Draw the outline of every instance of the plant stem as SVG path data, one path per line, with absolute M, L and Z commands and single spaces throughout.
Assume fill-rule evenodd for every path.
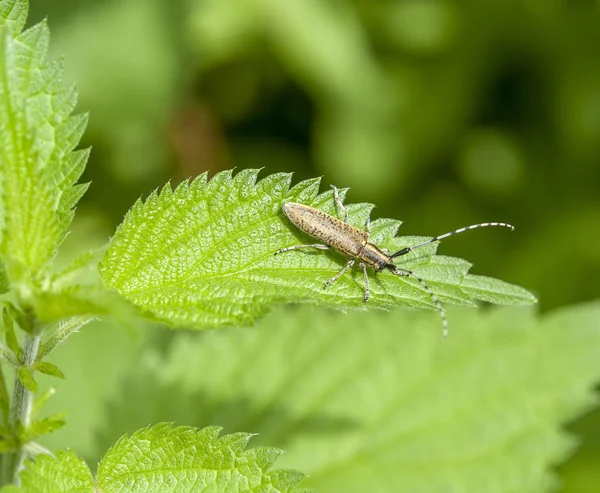
M 11 426 L 15 427 L 19 421 L 25 427 L 29 426 L 31 406 L 32 402 L 32 393 L 24 387 L 18 378 L 16 378 L 13 394 L 13 398 L 9 421 Z M 34 364 L 36 360 L 39 348 L 41 337 L 38 335 L 26 335 L 23 346 L 23 366 L 30 366 Z
M 31 391 L 24 387 L 18 377 L 15 377 L 15 381 L 9 419 L 9 425 L 12 432 L 16 435 L 19 424 L 24 428 L 28 427 L 30 423 L 33 396 Z M 21 444 L 16 450 L 3 456 L 2 472 L 2 484 L 13 483 L 18 485 L 18 474 L 21 470 L 26 457 L 25 444 Z M 23 347 L 23 366 L 30 366 L 34 364 L 37 358 L 41 337 L 40 335 L 31 335 L 27 334 L 24 340 Z

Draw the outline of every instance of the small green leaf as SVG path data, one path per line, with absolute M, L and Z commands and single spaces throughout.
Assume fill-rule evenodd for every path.
M 10 349 L 16 356 L 19 361 L 22 361 L 22 351 L 15 333 L 13 319 L 9 314 L 6 306 L 3 310 L 3 321 L 4 329 L 6 333 L 6 340 L 7 344 Z
M 38 455 L 34 459 L 26 461 L 24 470 L 20 474 L 21 488 L 14 487 L 12 491 L 24 493 L 94 493 L 94 483 L 92 475 L 86 463 L 77 457 L 73 451 L 57 451 L 54 456 L 44 455 Z
M 17 375 L 19 380 L 23 385 L 27 389 L 36 394 L 38 390 L 38 385 L 33 376 L 31 368 L 27 367 L 20 367 L 17 371 Z
M 219 173 L 208 182 L 206 174 L 173 190 L 168 185 L 159 193 L 153 193 L 144 203 L 139 200 L 129 212 L 113 238 L 100 267 L 103 283 L 139 307 L 151 317 L 179 327 L 214 327 L 251 322 L 275 304 L 289 302 L 311 303 L 340 309 L 351 307 L 388 309 L 398 305 L 435 308 L 432 297 L 416 278 L 395 276 L 386 270 L 375 276 L 371 270 L 371 297 L 368 304 L 363 303 L 364 283 L 363 272 L 357 268 L 347 273 L 325 290 L 322 284 L 340 270 L 348 260 L 334 251 L 293 251 L 274 256 L 279 248 L 316 242 L 292 225 L 281 211 L 282 204 L 289 201 L 303 203 L 335 215 L 336 209 L 331 190 L 318 195 L 319 179 L 304 181 L 290 189 L 291 175 L 282 173 L 268 176 L 257 182 L 258 170 L 243 170 L 234 177 L 231 171 Z M 477 300 L 500 300 L 504 303 L 521 304 L 535 301 L 525 290 L 492 279 L 474 286 L 476 278 L 463 287 L 470 264 L 464 260 L 435 255 L 437 245 L 431 245 L 397 259 L 397 266 L 413 271 L 427 283 L 441 301 L 471 305 Z M 371 242 L 394 251 L 420 242 L 428 238 L 396 237 L 400 221 L 379 218 L 371 223 Z M 351 224 L 363 228 L 373 206 L 369 204 L 347 205 Z M 342 200 L 347 191 L 341 190 Z
M 66 377 L 61 370 L 55 365 L 51 363 L 47 362 L 38 362 L 33 364 L 32 370 L 40 372 L 44 374 L 57 377 L 63 379 Z
M 170 424 L 163 423 L 137 432 L 130 436 L 124 436 L 111 448 L 99 464 L 97 482 L 101 491 L 121 491 L 130 490 L 133 484 L 147 493 L 169 491 L 181 493 L 203 491 L 234 492 L 307 492 L 296 487 L 305 478 L 302 473 L 295 471 L 268 471 L 282 452 L 276 449 L 266 448 L 245 449 L 252 435 L 247 433 L 236 433 L 219 437 L 220 427 L 209 427 L 199 430 L 188 427 L 173 428 Z
M 65 413 L 57 413 L 59 414 L 33 421 L 30 426 L 19 433 L 19 437 L 23 443 L 33 440 L 42 435 L 52 433 L 66 425 Z
M 73 208 L 85 189 L 85 185 L 75 185 L 83 170 L 87 156 L 86 151 L 73 152 L 85 128 L 86 115 L 70 116 L 76 102 L 76 93 L 72 87 L 62 87 L 63 67 L 61 62 L 47 62 L 46 57 L 50 33 L 45 22 L 36 24 L 21 33 L 27 10 L 27 2 L 23 0 L 1 0 L 0 5 L 0 26 L 8 26 L 0 34 L 0 159 L 1 199 L 0 210 L 3 214 L 3 233 L 0 238 L 1 250 L 5 266 L 10 280 L 30 283 L 39 279 L 63 238 L 73 213 Z
M 21 329 L 29 333 L 31 332 L 30 324 L 27 319 L 26 315 L 20 310 L 11 302 L 4 302 L 9 315 L 18 325 Z

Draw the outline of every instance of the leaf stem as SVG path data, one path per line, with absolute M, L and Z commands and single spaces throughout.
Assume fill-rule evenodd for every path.
M 33 394 L 21 382 L 16 375 L 11 406 L 9 417 L 9 427 L 15 435 L 19 426 L 26 428 L 29 426 L 31 417 Z M 18 475 L 22 468 L 24 462 L 27 457 L 26 448 L 26 444 L 20 444 L 16 450 L 10 453 L 4 454 L 1 475 L 2 473 L 2 485 L 11 482 L 18 484 Z M 23 366 L 30 366 L 34 364 L 37 358 L 39 348 L 41 339 L 41 335 L 37 334 L 34 335 L 26 334 L 23 345 Z

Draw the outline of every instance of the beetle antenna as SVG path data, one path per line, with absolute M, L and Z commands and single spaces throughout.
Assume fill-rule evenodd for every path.
M 420 244 L 402 249 L 395 253 L 390 256 L 390 258 L 398 257 L 406 254 L 414 250 L 427 245 L 464 232 L 467 231 L 484 227 L 497 226 L 511 228 L 509 229 L 514 230 L 514 226 L 507 223 L 499 222 L 486 222 L 465 227 L 437 236 Z
M 442 336 L 442 340 L 446 339 L 448 335 L 448 324 L 445 310 L 440 300 L 431 289 L 424 280 L 415 274 L 411 271 L 399 268 L 393 265 L 388 267 L 394 274 L 405 277 L 411 277 L 417 280 L 426 292 L 427 292 L 440 315 L 442 321 L 443 331 Z

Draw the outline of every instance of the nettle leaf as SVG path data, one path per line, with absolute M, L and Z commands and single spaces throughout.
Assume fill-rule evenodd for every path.
M 139 431 L 130 436 L 124 436 L 111 448 L 99 464 L 97 478 L 93 478 L 86 464 L 72 452 L 58 452 L 55 458 L 48 456 L 39 456 L 34 460 L 27 462 L 25 470 L 21 474 L 21 489 L 14 488 L 10 491 L 61 493 L 66 491 L 83 493 L 137 491 L 164 493 L 180 493 L 204 491 L 235 493 L 309 493 L 296 486 L 305 478 L 302 473 L 292 470 L 269 470 L 282 452 L 272 448 L 245 449 L 252 435 L 247 433 L 238 433 L 218 437 L 221 429 L 217 427 L 209 427 L 199 430 L 188 427 L 173 428 L 170 424 L 160 424 Z
M 275 303 L 293 302 L 310 303 L 336 308 L 366 308 L 363 301 L 364 281 L 362 271 L 355 269 L 324 290 L 323 283 L 339 271 L 347 259 L 333 251 L 296 251 L 274 256 L 280 248 L 314 241 L 291 224 L 281 211 L 282 204 L 289 201 L 300 202 L 336 215 L 332 191 L 318 194 L 319 179 L 303 181 L 290 189 L 291 175 L 282 173 L 270 175 L 257 182 L 258 170 L 243 170 L 234 177 L 231 171 L 219 173 L 208 182 L 205 174 L 172 190 L 169 185 L 134 205 L 113 238 L 100 267 L 103 283 L 138 306 L 153 318 L 178 326 L 203 328 L 251 322 Z M 442 302 L 472 305 L 478 299 L 514 304 L 534 303 L 535 298 L 522 288 L 490 279 L 485 283 L 467 274 L 470 264 L 464 260 L 443 256 L 435 256 L 436 244 L 401 257 L 396 264 L 400 267 L 413 270 L 425 280 Z M 397 305 L 434 308 L 431 297 L 414 278 L 399 277 L 385 271 L 375 276 L 371 273 L 371 297 L 368 306 L 387 309 Z M 424 240 L 417 237 L 395 237 L 401 222 L 388 219 L 377 219 L 371 224 L 372 242 L 394 251 Z M 348 205 L 351 223 L 362 228 L 373 206 L 369 204 Z M 467 289 L 461 287 L 468 280 Z
M 129 437 L 125 436 L 116 443 L 99 464 L 98 471 L 98 486 L 104 491 L 142 490 L 149 492 L 175 492 L 180 493 L 200 491 L 231 492 L 306 492 L 295 487 L 305 477 L 301 472 L 289 470 L 267 471 L 283 452 L 272 448 L 245 449 L 252 435 L 247 433 L 230 434 L 219 438 L 220 427 L 209 427 L 199 430 L 188 427 L 172 428 L 170 424 L 165 423 L 141 430 Z
M 560 428 L 595 403 L 594 387 L 600 381 L 600 301 L 554 312 L 540 317 L 530 308 L 499 308 L 478 311 L 463 307 L 449 310 L 451 334 L 442 344 L 438 331 L 432 329 L 433 313 L 409 312 L 343 314 L 310 310 L 280 310 L 262 320 L 253 331 L 243 328 L 203 333 L 201 338 L 179 338 L 166 354 L 147 355 L 128 379 L 105 420 L 106 434 L 119 434 L 165 416 L 200 427 L 217 422 L 229 431 L 246 430 L 258 433 L 256 442 L 286 448 L 280 464 L 297 467 L 308 474 L 306 486 L 328 493 L 445 493 L 452 491 L 479 493 L 549 492 L 554 481 L 553 466 L 568 457 L 575 441 Z
M 20 33 L 27 13 L 27 2 L 23 0 L 0 0 L 0 210 L 3 216 L 2 253 L 10 279 L 26 280 L 42 273 L 62 240 L 74 213 L 73 208 L 86 189 L 86 184 L 75 185 L 84 169 L 89 150 L 73 151 L 84 131 L 87 119 L 85 115 L 70 116 L 76 102 L 76 91 L 71 87 L 62 87 L 63 69 L 62 62 L 47 62 L 46 57 L 50 33 L 44 21 Z
M 95 491 L 93 478 L 88 466 L 71 451 L 57 451 L 54 457 L 47 455 L 39 455 L 33 460 L 27 461 L 25 469 L 20 473 L 21 487 L 13 486 L 0 490 L 4 493 L 14 492 L 37 493 L 41 492 L 48 493 L 91 493 Z

